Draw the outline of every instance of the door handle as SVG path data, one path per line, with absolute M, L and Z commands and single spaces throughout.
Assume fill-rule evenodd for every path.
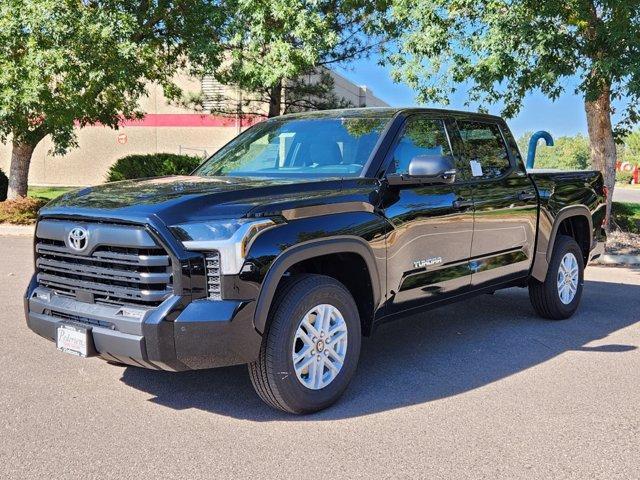
M 519 201 L 526 201 L 533 200 L 537 198 L 535 194 L 530 192 L 529 192 L 524 191 L 519 193 L 517 197 Z
M 459 199 L 457 200 L 456 200 L 452 203 L 452 207 L 457 210 L 460 210 L 472 207 L 473 205 L 473 200 Z

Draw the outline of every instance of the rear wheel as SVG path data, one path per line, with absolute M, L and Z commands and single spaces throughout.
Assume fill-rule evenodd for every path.
M 584 278 L 584 264 L 583 255 L 580 247 L 572 237 L 561 235 L 556 240 L 546 279 L 543 283 L 531 278 L 529 285 L 529 294 L 532 305 L 538 314 L 546 319 L 557 320 L 567 319 L 573 315 L 579 306 L 582 293 Z
M 346 287 L 333 278 L 320 275 L 299 275 L 291 278 L 276 296 L 268 330 L 264 337 L 258 360 L 248 366 L 252 383 L 257 393 L 268 405 L 287 412 L 299 414 L 321 410 L 333 404 L 344 392 L 355 372 L 360 352 L 361 336 L 360 321 L 356 304 Z

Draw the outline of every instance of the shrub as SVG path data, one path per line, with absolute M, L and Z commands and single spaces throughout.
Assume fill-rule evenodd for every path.
M 21 225 L 27 225 L 35 223 L 39 209 L 43 207 L 48 201 L 47 199 L 26 197 L 18 199 L 0 202 L 0 223 L 9 223 Z
M 632 182 L 633 178 L 633 172 L 619 171 L 617 172 L 616 173 L 616 182 L 618 182 L 624 184 L 629 184 Z
M 145 178 L 172 175 L 184 175 L 189 174 L 202 162 L 202 158 L 186 155 L 180 155 L 165 153 L 157 153 L 159 154 L 137 155 L 130 155 L 117 160 L 110 168 L 107 175 L 107 181 L 111 182 L 130 179 Z
M 8 178 L 0 168 L 0 202 L 6 200 L 8 191 L 8 182 L 9 184 Z

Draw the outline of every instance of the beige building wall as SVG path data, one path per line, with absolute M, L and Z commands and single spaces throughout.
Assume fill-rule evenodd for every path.
M 100 125 L 78 129 L 78 147 L 61 156 L 54 156 L 49 153 L 52 147 L 49 137 L 40 143 L 34 153 L 29 175 L 29 183 L 35 185 L 85 186 L 104 182 L 109 168 L 117 159 L 131 154 L 166 153 L 189 154 L 204 157 L 213 153 L 244 129 L 248 127 L 252 119 L 239 120 L 231 117 L 216 117 L 169 103 L 163 95 L 161 86 L 150 85 L 147 96 L 141 102 L 141 108 L 148 114 L 141 122 L 126 122 L 117 131 Z M 336 94 L 357 106 L 387 106 L 387 104 L 373 95 L 367 88 L 353 84 L 343 77 L 333 72 Z M 202 92 L 201 81 L 185 76 L 177 78 L 177 83 L 187 92 Z M 8 174 L 9 170 L 11 146 L 0 144 L 0 168 Z M 225 87 L 225 95 L 231 99 L 237 96 L 237 91 Z

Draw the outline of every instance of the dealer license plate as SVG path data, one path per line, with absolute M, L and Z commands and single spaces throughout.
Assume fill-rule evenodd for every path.
M 74 355 L 82 357 L 87 357 L 89 352 L 90 337 L 89 339 L 90 330 L 72 325 L 60 325 L 57 329 L 57 340 L 56 342 L 58 350 Z

